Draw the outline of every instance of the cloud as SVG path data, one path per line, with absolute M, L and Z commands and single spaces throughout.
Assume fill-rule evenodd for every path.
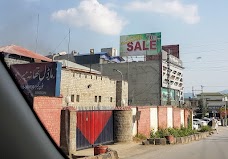
M 125 7 L 126 10 L 135 11 L 139 11 L 153 13 L 157 13 L 170 16 L 176 17 L 181 19 L 185 22 L 189 24 L 195 24 L 199 22 L 200 21 L 200 17 L 198 14 L 198 6 L 194 4 L 184 4 L 180 1 L 182 0 L 146 0 L 142 1 L 136 0 L 135 1 L 128 3 Z
M 78 27 L 84 27 L 93 31 L 104 34 L 113 35 L 118 35 L 126 24 L 126 21 L 121 17 L 114 11 L 109 8 L 110 4 L 108 5 L 103 5 L 96 0 L 84 0 L 80 2 L 79 6 L 78 6 L 74 8 L 70 8 L 66 10 L 60 10 L 52 14 L 52 19 L 53 19 L 59 22 L 65 23 L 71 26 Z

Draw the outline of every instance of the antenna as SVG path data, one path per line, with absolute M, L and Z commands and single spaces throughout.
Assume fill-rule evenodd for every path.
M 35 49 L 35 53 L 37 53 L 37 46 L 38 40 L 39 26 L 39 15 L 38 13 L 37 20 L 37 24 L 36 37 Z

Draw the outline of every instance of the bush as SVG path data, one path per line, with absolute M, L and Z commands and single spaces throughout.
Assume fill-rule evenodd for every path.
M 138 134 L 134 137 L 137 138 L 141 140 L 144 140 L 148 138 L 144 135 L 139 133 L 140 134 Z
M 212 128 L 209 126 L 202 126 L 200 130 L 199 131 L 199 132 L 203 132 L 212 131 Z
M 175 128 L 161 129 L 160 129 L 154 133 L 152 130 L 151 133 L 150 137 L 153 138 L 164 138 L 165 136 L 172 135 L 175 137 L 182 137 L 191 135 L 196 133 L 198 131 L 194 130 L 193 130 L 189 128 L 182 127 L 179 129 Z

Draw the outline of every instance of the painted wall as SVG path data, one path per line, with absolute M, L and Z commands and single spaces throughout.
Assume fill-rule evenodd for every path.
M 152 107 L 154 108 L 150 108 L 150 125 L 151 131 L 152 129 L 154 133 L 155 132 L 158 130 L 158 114 L 157 107 Z
M 167 127 L 170 128 L 168 127 L 173 128 L 173 108 L 172 107 L 168 107 L 167 110 Z
M 132 129 L 132 134 L 134 137 L 137 133 L 137 127 L 138 129 L 138 133 L 146 136 L 150 136 L 151 131 L 155 132 L 159 129 L 172 128 L 181 128 L 181 122 L 183 126 L 187 127 L 188 125 L 188 118 L 190 114 L 191 116 L 191 112 L 190 110 L 178 108 L 170 106 L 143 106 L 145 107 L 140 106 L 134 107 L 136 106 L 132 106 L 132 111 L 133 119 L 134 119 L 135 114 L 136 116 L 137 107 L 141 114 L 140 118 L 138 122 L 138 127 L 137 125 L 137 121 L 133 122 L 135 121 L 133 120 Z

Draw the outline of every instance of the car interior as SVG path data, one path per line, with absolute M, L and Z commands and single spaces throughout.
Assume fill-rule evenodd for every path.
M 13 77 L 10 71 L 6 65 L 4 61 L 3 57 L 0 57 L 0 93 L 1 94 L 0 99 L 1 102 L 0 120 L 1 129 L 0 134 L 0 146 L 1 150 L 0 157 L 2 159 L 16 158 L 21 159 L 49 159 L 53 158 L 57 159 L 68 158 L 55 143 L 46 130 L 37 116 L 33 109 L 29 105 L 28 101 L 26 101 L 25 97 Z

